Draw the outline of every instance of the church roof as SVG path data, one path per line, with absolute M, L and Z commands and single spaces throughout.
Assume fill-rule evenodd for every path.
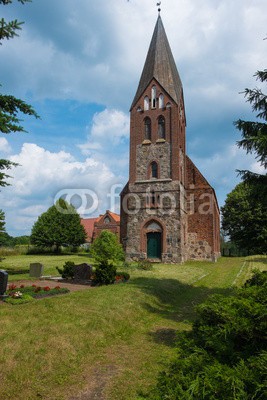
M 178 105 L 182 91 L 182 84 L 172 53 L 160 15 L 159 14 L 152 38 L 145 63 L 137 91 L 132 104 L 131 109 L 135 104 L 143 93 L 153 78 L 155 78 L 159 83 Z

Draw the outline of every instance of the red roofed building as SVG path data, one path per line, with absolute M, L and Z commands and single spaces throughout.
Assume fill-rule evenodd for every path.
M 108 230 L 114 233 L 119 237 L 120 237 L 120 217 L 119 215 L 108 210 L 103 214 L 96 218 L 81 219 L 81 223 L 84 227 L 87 235 L 87 243 L 89 243 L 93 242 L 93 240 L 99 236 L 102 230 Z

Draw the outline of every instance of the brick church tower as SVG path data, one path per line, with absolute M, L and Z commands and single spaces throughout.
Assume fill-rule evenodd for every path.
M 130 141 L 130 157 L 129 180 L 121 194 L 121 238 L 128 260 L 150 259 L 167 263 L 178 263 L 190 258 L 197 259 L 215 259 L 219 254 L 219 211 L 214 191 L 186 154 L 186 142 L 185 138 L 186 120 L 182 85 L 161 19 L 159 14 L 137 91 L 131 106 Z

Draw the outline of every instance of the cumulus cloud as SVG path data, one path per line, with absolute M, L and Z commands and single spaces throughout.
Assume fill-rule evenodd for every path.
M 105 110 L 94 115 L 92 121 L 92 125 L 88 133 L 86 142 L 78 146 L 84 155 L 91 155 L 97 159 L 105 159 L 106 164 L 120 177 L 126 181 L 128 169 L 128 156 L 129 124 L 129 116 L 119 110 L 113 109 L 105 109 Z
M 0 151 L 2 151 L 4 153 L 10 153 L 11 151 L 11 147 L 8 142 L 6 138 L 0 138 Z
M 56 193 L 65 188 L 94 188 L 102 200 L 99 210 L 110 208 L 106 202 L 107 188 L 115 182 L 125 183 L 128 175 L 128 148 L 129 122 L 128 111 L 136 90 L 157 16 L 155 1 L 132 0 L 96 1 L 79 0 L 79 5 L 71 0 L 38 0 L 23 6 L 18 1 L 1 8 L 3 18 L 26 21 L 19 38 L 4 42 L 0 49 L 0 74 L 3 78 L 1 91 L 12 94 L 31 103 L 46 105 L 46 115 L 42 115 L 42 139 L 35 133 L 35 143 L 25 143 L 11 159 L 21 165 L 11 171 L 13 185 L 0 193 L 2 203 L 7 215 L 7 224 L 13 232 L 23 230 L 27 231 L 40 212 L 52 204 Z M 162 5 L 162 18 L 177 66 L 183 82 L 188 126 L 188 146 L 193 160 L 218 191 L 221 205 L 226 195 L 237 182 L 235 169 L 260 169 L 252 156 L 246 156 L 232 144 L 235 139 L 232 122 L 240 117 L 246 120 L 250 107 L 239 94 L 244 88 L 256 86 L 253 75 L 256 70 L 266 68 L 267 61 L 266 42 L 262 40 L 266 35 L 266 21 L 267 5 L 266 0 L 207 0 L 200 5 L 194 0 L 169 0 Z M 65 100 L 87 105 L 90 109 L 87 116 L 85 110 L 83 116 L 84 126 L 79 120 L 79 129 L 70 119 L 66 105 L 64 115 L 62 109 Z M 0 151 L 11 154 L 11 148 L 19 148 L 13 134 L 7 143 L 6 138 L 0 138 Z M 67 124 L 71 125 L 70 134 L 66 139 L 63 133 Z M 105 110 L 95 114 L 91 103 Z M 83 126 L 84 138 L 76 132 Z M 54 119 L 49 117 L 57 112 L 61 114 Z M 60 113 L 55 103 L 61 101 Z M 54 129 L 48 130 L 54 124 Z
M 152 1 L 137 0 L 129 2 L 122 0 L 90 2 L 83 0 L 79 0 L 79 7 L 71 0 L 40 0 L 24 6 L 19 5 L 10 8 L 15 16 L 25 21 L 21 37 L 4 44 L 0 50 L 6 61 L 0 65 L 1 75 L 6 77 L 5 85 L 23 94 L 30 89 L 35 98 L 71 98 L 104 104 L 110 107 L 120 107 L 126 110 L 131 103 L 130 98 L 138 82 L 157 14 Z M 223 1 L 209 0 L 201 3 L 201 7 L 193 0 L 170 0 L 162 9 L 162 16 L 172 49 L 184 82 L 201 90 L 209 96 L 219 82 L 224 96 L 221 103 L 231 100 L 225 96 L 231 91 L 237 93 L 264 61 L 264 44 L 262 40 L 266 33 L 265 0 L 255 0 L 252 5 L 250 0 Z M 9 11 L 9 6 L 2 9 L 4 14 Z M 18 64 L 21 68 L 9 68 Z
M 97 150 L 110 149 L 109 145 L 116 146 L 126 140 L 129 136 L 129 117 L 121 111 L 114 109 L 105 109 L 103 112 L 97 113 L 93 116 L 92 122 L 92 126 L 88 135 L 87 142 L 84 144 L 78 146 L 82 150 L 83 154 L 88 154 L 88 151 L 93 150 Z
M 105 163 L 96 160 L 91 157 L 87 157 L 84 161 L 78 161 L 69 153 L 63 151 L 55 152 L 48 151 L 38 145 L 30 143 L 24 143 L 19 154 L 11 156 L 10 159 L 20 165 L 16 168 L 12 169 L 9 173 L 13 176 L 12 185 L 0 193 L 1 199 L 1 204 L 4 208 L 6 214 L 7 226 L 10 231 L 25 232 L 30 232 L 33 223 L 41 213 L 51 206 L 56 198 L 58 191 L 66 195 L 72 190 L 73 198 L 81 198 L 85 192 L 90 196 L 95 195 L 97 199 L 97 207 L 93 207 L 96 215 L 105 207 L 109 209 L 109 195 L 113 185 L 118 183 L 118 179 Z

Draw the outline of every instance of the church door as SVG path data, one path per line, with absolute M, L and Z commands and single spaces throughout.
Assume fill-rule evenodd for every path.
M 161 258 L 161 232 L 151 232 L 147 233 L 147 257 L 150 258 Z

